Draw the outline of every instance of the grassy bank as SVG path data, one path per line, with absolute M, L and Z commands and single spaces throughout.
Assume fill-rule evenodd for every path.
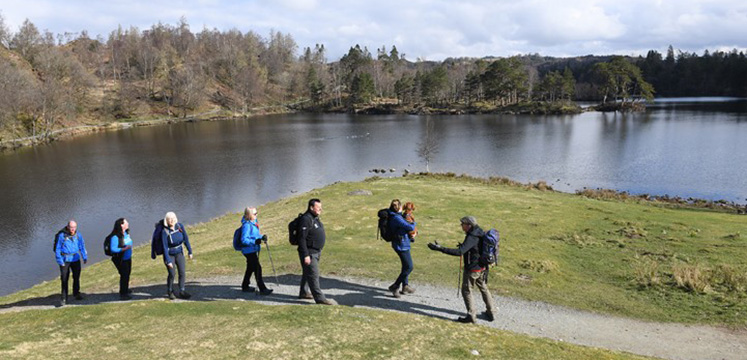
M 428 250 L 425 243 L 436 240 L 449 247 L 463 239 L 458 220 L 464 214 L 473 214 L 485 228 L 497 227 L 502 236 L 500 265 L 491 271 L 491 288 L 498 294 L 544 301 L 576 308 L 649 320 L 745 327 L 747 307 L 747 249 L 745 236 L 741 234 L 746 219 L 741 216 L 703 210 L 675 209 L 650 203 L 594 200 L 585 197 L 487 181 L 445 176 L 410 176 L 405 178 L 373 179 L 356 183 L 339 183 L 298 196 L 260 206 L 261 228 L 269 235 L 272 254 L 278 273 L 300 273 L 295 248 L 287 244 L 286 225 L 305 205 L 309 197 L 320 197 L 324 205 L 323 219 L 328 239 L 322 262 L 322 273 L 388 280 L 394 280 L 399 270 L 399 262 L 387 243 L 376 239 L 376 212 L 395 197 L 416 203 L 420 235 L 414 244 L 413 256 L 416 265 L 410 282 L 423 282 L 455 287 L 458 259 Z M 241 273 L 245 260 L 231 249 L 231 236 L 239 221 L 239 214 L 230 214 L 209 222 L 188 227 L 196 258 L 188 264 L 188 279 Z M 85 317 L 104 316 L 106 304 L 45 313 L 37 311 L 0 315 L 7 329 L 39 335 L 50 325 L 43 318 L 76 314 Z M 149 248 L 142 247 L 135 250 L 131 286 L 162 283 L 164 276 L 163 264 L 149 259 Z M 83 292 L 115 292 L 118 276 L 109 261 L 87 267 L 83 274 Z M 237 304 L 156 304 L 147 302 L 123 307 L 144 315 L 162 306 L 174 309 L 184 306 L 207 307 L 194 312 L 194 316 L 229 310 Z M 26 299 L 50 296 L 58 292 L 59 283 L 56 279 L 0 299 L 0 304 L 9 304 Z M 317 310 L 321 319 L 329 316 L 328 311 L 341 311 L 346 316 L 387 317 L 391 315 L 346 308 L 342 310 Z M 276 316 L 293 318 L 294 307 L 283 307 Z M 549 358 L 559 358 L 557 344 L 548 344 Z M 358 188 L 372 191 L 372 196 L 347 195 Z M 136 320 L 123 320 L 127 329 L 138 329 Z M 458 357 L 454 350 L 444 349 L 440 355 Z M 446 324 L 444 339 L 455 335 Z M 190 317 L 193 311 L 173 310 Z M 375 341 L 361 347 L 375 349 Z M 222 334 L 211 338 L 214 343 L 226 335 Z M 255 306 L 259 313 L 272 311 Z M 499 332 L 484 336 L 508 336 Z M 7 341 L 0 348 L 13 347 Z M 519 342 L 534 342 L 523 337 Z M 279 320 L 267 326 L 279 326 Z
M 236 301 L 175 303 L 161 301 L 146 301 L 126 304 L 110 304 L 45 311 L 38 310 L 2 315 L 3 326 L 0 330 L 0 356 L 6 359 L 87 358 L 105 359 L 178 357 L 185 358 L 328 359 L 468 359 L 475 358 L 510 359 L 644 359 L 640 357 L 524 336 L 480 326 L 467 326 L 422 316 L 344 307 L 298 306 L 268 306 Z M 475 349 L 480 357 L 472 354 Z

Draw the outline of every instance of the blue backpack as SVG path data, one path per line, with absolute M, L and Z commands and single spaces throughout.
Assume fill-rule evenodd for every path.
M 497 264 L 498 260 L 500 241 L 500 236 L 498 230 L 493 228 L 486 232 L 482 238 L 480 244 L 480 251 L 479 264 L 484 267 Z
M 239 251 L 243 250 L 242 249 L 242 231 L 243 225 L 241 226 L 235 230 L 233 237 L 233 246 L 234 250 Z
M 159 220 L 155 225 L 155 228 L 152 236 L 151 247 L 151 258 L 155 260 L 157 255 L 163 255 L 164 251 L 163 244 L 161 238 L 161 234 L 164 228 L 163 220 Z

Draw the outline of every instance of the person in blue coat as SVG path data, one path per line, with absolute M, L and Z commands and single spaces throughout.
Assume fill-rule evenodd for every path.
M 411 245 L 411 239 L 409 233 L 415 230 L 416 223 L 406 221 L 400 212 L 401 208 L 401 202 L 397 199 L 393 199 L 388 210 L 387 225 L 387 233 L 394 235 L 391 244 L 392 248 L 398 255 L 401 262 L 401 271 L 395 282 L 387 288 L 392 293 L 395 298 L 399 298 L 401 294 L 413 294 L 415 290 L 409 286 L 409 276 L 413 269 L 413 261 L 410 253 Z M 400 292 L 400 285 L 403 287 Z
M 111 259 L 120 274 L 119 289 L 120 300 L 130 300 L 129 280 L 131 272 L 132 263 L 131 260 L 133 243 L 129 234 L 129 223 L 124 217 L 116 220 L 112 231 L 109 235 L 110 247 L 112 254 Z
M 164 227 L 161 233 L 161 239 L 163 246 L 163 260 L 168 272 L 167 281 L 167 296 L 172 300 L 178 297 L 182 299 L 188 299 L 192 296 L 185 291 L 186 269 L 186 264 L 182 245 L 186 246 L 190 261 L 193 257 L 192 250 L 187 233 L 184 227 L 178 220 L 174 212 L 167 212 L 163 221 Z M 174 264 L 178 270 L 179 277 L 178 281 L 179 285 L 179 293 L 175 294 L 173 290 L 173 281 L 175 276 L 175 272 Z
M 65 305 L 68 299 L 68 284 L 70 272 L 72 269 L 73 279 L 73 295 L 76 300 L 83 300 L 80 290 L 81 258 L 83 263 L 87 263 L 87 253 L 83 237 L 77 231 L 77 222 L 71 219 L 65 228 L 58 232 L 55 241 L 55 255 L 56 261 L 60 268 L 61 286 L 61 306 Z
M 262 268 L 259 259 L 259 255 L 262 241 L 267 241 L 267 236 L 260 233 L 259 225 L 257 219 L 257 209 L 252 207 L 247 207 L 242 218 L 241 243 L 241 251 L 246 259 L 246 268 L 242 284 L 242 291 L 247 292 L 254 292 L 254 288 L 250 286 L 250 279 L 252 274 L 254 274 L 261 295 L 268 295 L 274 291 L 267 288 L 263 280 L 262 273 Z

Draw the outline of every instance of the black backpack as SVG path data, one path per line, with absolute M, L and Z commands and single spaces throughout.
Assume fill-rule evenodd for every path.
M 106 256 L 113 256 L 113 254 L 111 251 L 111 239 L 113 235 L 114 234 L 109 234 L 111 235 L 106 236 L 103 244 L 104 252 Z
M 53 252 L 56 252 L 56 248 L 58 243 L 59 235 L 63 233 L 67 233 L 67 227 L 64 227 L 56 233 L 54 239 L 53 248 Z
M 296 246 L 298 245 L 298 230 L 300 223 L 301 219 L 304 214 L 300 213 L 299 214 L 299 215 L 288 224 L 289 240 L 290 244 Z
M 500 241 L 500 236 L 498 230 L 493 228 L 486 232 L 484 236 L 480 240 L 479 248 L 480 252 L 479 263 L 483 267 L 497 264 L 498 260 Z
M 378 222 L 377 239 L 378 239 L 380 234 L 380 238 L 387 242 L 389 242 L 401 240 L 401 237 L 396 234 L 391 234 L 388 230 L 388 226 L 389 208 L 378 210 L 377 214 L 378 218 Z
M 157 255 L 163 255 L 164 251 L 163 244 L 161 240 L 161 234 L 164 228 L 163 220 L 160 220 L 155 223 L 155 228 L 152 236 L 151 247 L 151 258 L 155 260 Z

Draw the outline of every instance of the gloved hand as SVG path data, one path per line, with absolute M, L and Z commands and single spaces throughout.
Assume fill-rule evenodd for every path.
M 267 234 L 263 235 L 261 239 L 263 242 L 267 243 L 268 239 L 267 235 L 265 235 Z
M 256 239 L 255 241 L 255 245 L 261 245 L 262 239 Z
M 434 243 L 428 243 L 427 245 L 429 249 L 436 251 L 441 251 L 443 247 L 436 242 Z

